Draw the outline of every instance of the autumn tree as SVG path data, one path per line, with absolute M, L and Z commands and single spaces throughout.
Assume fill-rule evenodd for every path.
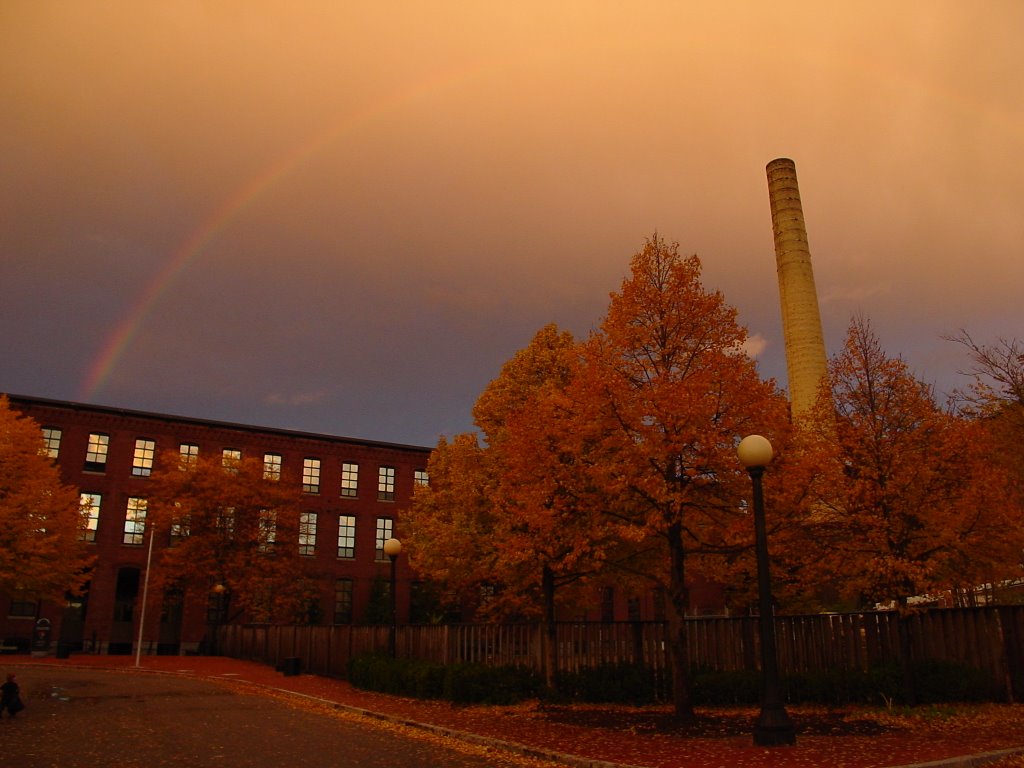
M 39 425 L 12 410 L 7 396 L 0 396 L 0 592 L 21 598 L 63 600 L 67 591 L 78 595 L 88 579 L 93 560 L 84 540 L 86 522 L 81 511 L 79 490 L 62 482 L 56 464 L 47 454 Z
M 971 379 L 969 386 L 954 391 L 953 399 L 960 413 L 966 417 L 980 421 L 991 434 L 996 443 L 992 458 L 1002 463 L 1006 469 L 1015 475 L 1019 486 L 1024 486 L 1024 347 L 1017 338 L 1000 338 L 993 344 L 977 343 L 966 330 L 961 330 L 957 335 L 945 337 L 963 346 L 969 351 L 971 363 L 969 369 L 960 372 Z
M 412 506 L 403 514 L 403 526 L 410 564 L 414 570 L 451 593 L 456 602 L 467 601 L 474 592 L 477 597 L 482 586 L 494 583 L 500 543 L 494 536 L 493 492 L 494 476 L 489 467 L 489 455 L 473 433 L 462 433 L 450 439 L 441 438 L 429 458 L 427 468 L 430 484 L 415 489 Z
M 768 436 L 780 451 L 784 446 L 788 420 L 787 403 L 773 382 L 760 380 L 753 360 L 742 351 L 747 334 L 721 293 L 705 289 L 701 282 L 701 265 L 697 256 L 681 257 L 677 244 L 669 244 L 655 235 L 631 261 L 631 274 L 612 297 L 606 319 L 584 346 L 582 370 L 571 387 L 578 408 L 576 449 L 590 481 L 603 497 L 603 509 L 621 537 L 646 553 L 642 572 L 667 596 L 668 648 L 672 664 L 675 712 L 682 718 L 693 717 L 684 617 L 689 604 L 688 577 L 693 571 L 712 578 L 730 555 L 751 546 L 754 528 L 742 502 L 750 494 L 750 480 L 737 462 L 736 447 L 742 436 L 756 432 Z
M 493 618 L 543 616 L 551 627 L 554 620 L 556 587 L 577 581 L 594 569 L 602 538 L 592 523 L 598 519 L 592 503 L 583 503 L 578 471 L 564 461 L 566 454 L 559 449 L 564 431 L 572 428 L 572 409 L 564 394 L 579 360 L 573 336 L 550 325 L 541 329 L 528 346 L 514 355 L 476 401 L 473 414 L 486 442 L 481 445 L 475 435 L 458 435 L 452 443 L 441 441 L 429 464 L 430 487 L 419 489 L 412 510 L 405 518 L 413 565 L 422 573 L 462 588 L 489 586 L 494 591 L 480 612 Z M 470 551 L 473 563 L 463 562 Z
M 1016 492 L 1003 467 L 991 460 L 992 438 L 978 421 L 966 420 L 938 407 L 931 387 L 916 379 L 902 359 L 888 356 L 867 321 L 859 317 L 851 323 L 843 351 L 830 361 L 827 392 L 819 401 L 814 417 L 829 428 L 819 431 L 818 454 L 821 459 L 817 503 L 820 514 L 815 531 L 820 547 L 808 569 L 834 581 L 846 597 L 864 606 L 893 601 L 903 605 L 911 597 L 989 579 L 1019 562 L 1023 534 Z
M 292 620 L 312 596 L 312 584 L 299 553 L 298 538 L 302 499 L 299 483 L 275 476 L 266 476 L 262 460 L 248 457 L 226 464 L 220 456 L 198 457 L 183 463 L 177 454 L 167 454 L 150 481 L 148 512 L 155 530 L 169 530 L 172 542 L 153 563 L 155 586 L 165 589 L 178 589 L 204 600 L 213 592 L 219 593 L 225 606 L 222 612 L 227 620 L 244 615 L 251 621 Z

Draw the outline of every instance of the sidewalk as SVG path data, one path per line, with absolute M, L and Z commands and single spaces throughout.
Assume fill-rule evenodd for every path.
M 997 766 L 1024 766 L 1024 705 L 979 705 L 958 707 L 955 718 L 947 708 L 907 716 L 862 709 L 790 708 L 798 733 L 796 747 L 763 748 L 752 745 L 751 729 L 757 710 L 702 710 L 699 725 L 682 729 L 672 721 L 668 708 L 639 708 L 604 705 L 542 705 L 535 702 L 505 707 L 458 707 L 442 702 L 422 701 L 357 690 L 344 681 L 304 674 L 286 676 L 264 665 L 220 657 L 144 656 L 136 669 L 134 657 L 77 654 L 66 660 L 12 656 L 3 658 L 5 669 L 38 664 L 97 667 L 120 671 L 189 675 L 233 685 L 254 685 L 299 707 L 329 706 L 408 725 L 574 766 L 665 768 L 701 768 L 733 766 L 829 766 L 833 768 L 881 768 L 944 761 L 951 766 L 977 765 L 998 760 Z

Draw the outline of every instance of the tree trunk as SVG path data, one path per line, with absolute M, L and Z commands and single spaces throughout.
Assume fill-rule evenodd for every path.
M 685 553 L 681 539 L 682 528 L 680 524 L 673 524 L 668 531 L 668 540 L 671 568 L 667 609 L 668 629 L 668 645 L 672 674 L 672 695 L 675 715 L 679 720 L 688 721 L 695 718 L 690 691 L 690 677 L 687 635 L 685 620 L 685 614 L 688 603 L 688 593 L 685 583 Z
M 542 585 L 544 608 L 544 625 L 545 637 L 543 662 L 545 685 L 549 691 L 554 690 L 556 661 L 556 646 L 557 642 L 555 622 L 556 618 L 555 605 L 555 576 L 549 567 L 544 565 L 542 575 Z

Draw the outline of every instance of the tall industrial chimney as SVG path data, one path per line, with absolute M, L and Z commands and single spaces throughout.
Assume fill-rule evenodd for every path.
M 798 421 L 814 404 L 819 386 L 827 370 L 827 362 L 811 260 L 794 162 L 781 157 L 767 164 L 767 173 L 776 257 L 787 366 L 788 384 L 793 420 Z

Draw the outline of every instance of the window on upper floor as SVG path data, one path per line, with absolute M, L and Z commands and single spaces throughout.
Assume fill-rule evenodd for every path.
M 92 493 L 80 493 L 80 502 L 82 514 L 85 521 L 84 529 L 79 532 L 79 539 L 86 541 L 95 541 L 97 532 L 102 499 L 100 494 Z
M 156 448 L 155 441 L 145 438 L 136 438 L 133 456 L 132 476 L 146 477 L 151 475 L 154 463 Z
M 274 453 L 264 453 L 264 461 L 263 478 L 270 480 L 277 481 L 281 479 L 282 465 L 282 455 Z
M 109 435 L 101 433 L 90 433 L 88 442 L 84 470 L 90 472 L 105 472 L 109 446 Z
M 346 462 L 342 463 L 341 494 L 342 498 L 356 498 L 358 495 L 358 473 L 359 469 L 358 464 Z
M 317 529 L 317 512 L 302 512 L 300 515 L 298 541 L 300 555 L 313 556 L 315 552 Z
M 339 558 L 351 559 L 355 557 L 356 517 L 347 515 L 340 515 L 338 523 L 337 554 Z
M 237 474 L 242 460 L 242 453 L 240 450 L 231 448 L 224 448 L 222 452 L 222 467 L 228 472 Z
M 147 508 L 147 499 L 139 497 L 128 497 L 123 536 L 123 544 L 141 545 L 144 540 Z
M 303 492 L 311 494 L 318 494 L 320 490 L 321 459 L 308 457 L 303 460 Z
M 429 486 L 429 477 L 427 471 L 424 469 L 414 469 L 414 484 L 417 486 Z
M 179 446 L 179 468 L 183 470 L 193 469 L 197 464 L 199 456 L 199 446 L 191 443 L 181 443 Z
M 59 453 L 62 435 L 62 430 L 54 427 L 42 427 L 42 434 L 45 448 L 48 456 L 53 459 L 59 458 Z
M 393 501 L 395 497 L 395 468 L 390 466 L 380 466 L 378 476 L 378 490 L 377 499 L 383 501 Z
M 377 517 L 376 523 L 375 548 L 376 552 L 375 556 L 377 560 L 386 560 L 387 557 L 384 551 L 384 543 L 393 536 L 393 530 L 394 522 L 392 518 L 386 517 Z

